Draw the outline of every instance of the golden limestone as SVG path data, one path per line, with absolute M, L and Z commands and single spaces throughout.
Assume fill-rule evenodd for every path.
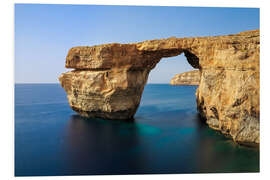
M 194 68 L 199 69 L 199 85 L 196 92 L 198 112 L 206 119 L 206 123 L 212 128 L 219 130 L 223 133 L 229 135 L 236 141 L 240 143 L 259 144 L 259 117 L 260 113 L 259 92 L 259 61 L 260 45 L 259 30 L 254 31 L 248 31 L 237 34 L 222 36 L 187 38 L 172 38 L 156 40 L 150 40 L 138 43 L 124 44 L 120 44 L 114 43 L 88 47 L 74 47 L 70 49 L 66 58 L 66 68 L 73 68 L 74 70 L 64 73 L 59 77 L 60 83 L 67 93 L 68 100 L 71 108 L 83 116 L 90 117 L 98 117 L 110 119 L 132 119 L 140 103 L 142 93 L 148 77 L 149 73 L 162 58 L 176 56 L 182 53 L 186 56 L 187 60 Z

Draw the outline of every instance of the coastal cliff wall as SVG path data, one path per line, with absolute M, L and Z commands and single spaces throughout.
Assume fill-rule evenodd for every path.
M 200 74 L 199 70 L 194 70 L 192 71 L 185 72 L 183 73 L 177 74 L 170 80 L 170 84 L 173 85 L 199 85 L 200 79 Z
M 62 74 L 59 78 L 61 84 L 67 93 L 68 100 L 72 109 L 84 116 L 91 117 L 99 117 L 111 119 L 129 119 L 133 117 L 139 105 L 144 86 L 147 82 L 148 74 L 163 57 L 170 57 L 179 55 L 184 53 L 190 65 L 200 71 L 200 83 L 196 93 L 198 111 L 210 127 L 229 135 L 236 141 L 240 143 L 259 143 L 259 117 L 260 113 L 259 92 L 259 55 L 260 47 L 259 30 L 248 31 L 237 34 L 222 36 L 187 38 L 171 38 L 165 39 L 144 41 L 139 43 L 123 44 L 114 43 L 88 47 L 74 47 L 69 50 L 66 60 L 66 68 L 73 68 L 74 70 Z

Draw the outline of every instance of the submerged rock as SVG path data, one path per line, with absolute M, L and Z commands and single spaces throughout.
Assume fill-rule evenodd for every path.
M 194 70 L 192 71 L 186 72 L 178 74 L 177 74 L 171 79 L 170 84 L 173 85 L 199 85 L 200 78 L 200 74 L 199 70 Z
M 259 30 L 254 30 L 232 35 L 207 37 L 185 38 L 172 38 L 156 40 L 150 40 L 138 43 L 124 44 L 120 44 L 114 43 L 88 47 L 74 47 L 69 50 L 66 60 L 66 68 L 74 68 L 75 70 L 62 74 L 59 78 L 61 84 L 67 93 L 69 103 L 72 109 L 84 116 L 89 117 L 100 117 L 110 119 L 129 119 L 133 117 L 139 105 L 142 93 L 148 77 L 149 73 L 163 57 L 170 57 L 179 55 L 184 53 L 190 65 L 200 71 L 200 82 L 196 94 L 198 111 L 210 127 L 229 135 L 236 141 L 242 143 L 259 143 L 259 118 L 260 114 L 259 91 L 259 57 L 260 47 Z

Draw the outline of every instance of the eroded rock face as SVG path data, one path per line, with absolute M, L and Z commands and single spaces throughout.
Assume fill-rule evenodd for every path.
M 225 134 L 229 134 L 236 141 L 245 144 L 259 143 L 259 117 L 260 113 L 259 94 L 259 73 L 260 72 L 246 69 L 241 69 L 237 70 L 233 69 L 223 69 L 219 70 L 215 69 L 208 69 L 202 71 L 200 84 L 196 92 L 198 109 L 200 113 L 206 120 L 207 124 L 211 127 L 220 131 Z
M 171 79 L 170 84 L 173 85 L 199 85 L 200 78 L 200 74 L 199 70 L 194 70 L 192 71 L 186 72 L 178 74 L 177 74 Z
M 69 50 L 66 60 L 66 67 L 76 69 L 62 74 L 59 78 L 61 84 L 67 93 L 69 103 L 72 109 L 84 116 L 91 117 L 99 117 L 111 119 L 129 119 L 133 117 L 139 105 L 144 86 L 147 82 L 148 74 L 163 57 L 170 57 L 179 55 L 184 53 L 189 63 L 195 68 L 199 69 L 200 79 L 200 83 L 196 93 L 198 111 L 206 120 L 207 124 L 211 127 L 231 136 L 235 141 L 243 143 L 259 143 L 259 55 L 260 47 L 259 30 L 243 32 L 238 34 L 222 36 L 191 38 L 172 38 L 156 40 L 150 40 L 138 43 L 128 44 L 119 44 L 115 43 L 89 47 L 74 47 Z
M 110 119 L 131 119 L 136 112 L 137 108 L 138 108 L 143 90 L 146 83 L 149 72 L 149 70 L 145 69 L 139 70 L 113 69 L 115 70 L 110 69 L 108 70 L 92 71 L 80 70 L 76 70 L 72 71 L 62 74 L 59 78 L 63 88 L 64 88 L 68 95 L 68 100 L 70 105 L 73 110 L 79 113 L 83 116 L 90 117 L 100 117 Z

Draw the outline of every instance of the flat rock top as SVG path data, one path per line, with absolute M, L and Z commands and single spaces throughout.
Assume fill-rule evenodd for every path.
M 176 56 L 186 51 L 188 51 L 204 61 L 205 56 L 213 55 L 214 51 L 234 48 L 237 51 L 246 51 L 250 49 L 255 49 L 260 43 L 259 34 L 259 30 L 254 30 L 252 31 L 247 31 L 236 34 L 221 36 L 200 37 L 180 38 L 170 37 L 172 38 L 153 40 L 147 40 L 142 42 L 136 43 L 123 44 L 115 43 L 92 46 L 82 46 L 74 47 L 70 49 L 66 58 L 66 68 L 85 69 L 91 69 L 96 70 L 117 68 L 134 69 L 147 68 L 152 69 L 159 60 L 163 57 L 169 57 Z

